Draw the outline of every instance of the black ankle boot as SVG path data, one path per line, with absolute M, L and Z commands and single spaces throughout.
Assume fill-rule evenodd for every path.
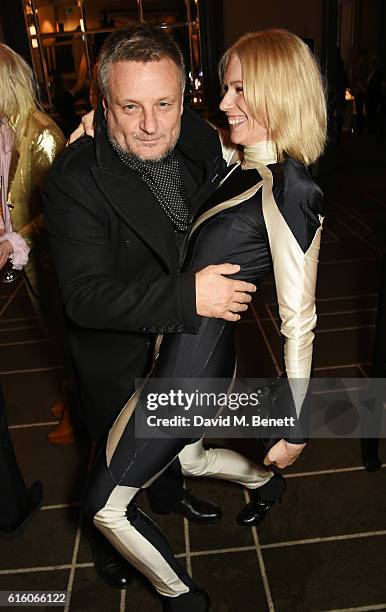
M 111 587 L 123 590 L 127 588 L 132 583 L 135 571 L 128 561 L 122 557 L 112 545 L 96 528 L 90 521 L 84 519 L 83 526 L 83 532 L 88 540 L 91 547 L 93 558 L 95 571 L 102 580 Z
M 43 493 L 42 485 L 41 481 L 35 481 L 26 493 L 26 506 L 21 516 L 20 516 L 11 524 L 0 528 L 0 534 L 14 534 L 18 532 L 36 511 L 40 509 L 42 503 Z
M 282 495 L 286 489 L 286 481 L 281 475 L 275 474 L 264 486 L 249 491 L 251 502 L 246 505 L 239 514 L 237 518 L 238 523 L 242 526 L 246 526 L 250 527 L 260 524 L 276 501 L 281 500 Z
M 176 597 L 169 597 L 163 596 L 161 597 L 163 605 L 163 612 L 210 612 L 210 601 L 206 592 L 194 586 L 190 591 Z

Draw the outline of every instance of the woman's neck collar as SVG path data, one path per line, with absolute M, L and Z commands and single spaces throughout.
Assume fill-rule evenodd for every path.
M 260 141 L 252 145 L 244 146 L 244 164 L 248 167 L 254 167 L 258 163 L 266 165 L 277 163 L 277 156 L 275 143 L 272 141 Z

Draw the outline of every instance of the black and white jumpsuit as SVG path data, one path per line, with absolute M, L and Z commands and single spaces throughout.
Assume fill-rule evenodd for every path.
M 281 331 L 285 339 L 284 360 L 288 378 L 308 379 L 310 373 L 313 337 L 312 330 L 316 324 L 315 291 L 322 216 L 322 194 L 303 165 L 290 158 L 278 164 L 270 143 L 259 143 L 244 150 L 244 162 L 231 167 L 226 179 L 211 198 L 206 210 L 197 221 L 190 239 L 186 268 L 196 271 L 208 265 L 228 262 L 240 264 L 241 268 L 238 278 L 257 284 L 266 273 L 273 268 L 281 322 Z M 135 394 L 123 409 L 111 429 L 106 443 L 98 457 L 86 487 L 83 505 L 84 513 L 127 560 L 147 577 L 161 595 L 175 597 L 188 591 L 193 582 L 184 568 L 176 561 L 165 539 L 154 523 L 135 504 L 136 495 L 146 487 L 178 456 L 184 475 L 222 478 L 240 483 L 249 488 L 257 488 L 267 483 L 273 473 L 228 449 L 203 449 L 201 440 L 187 445 L 188 440 L 171 438 L 153 439 L 136 438 L 133 412 L 137 399 Z M 172 334 L 163 338 L 155 374 L 156 378 L 232 378 L 235 363 L 234 324 L 218 319 L 203 318 L 198 334 Z

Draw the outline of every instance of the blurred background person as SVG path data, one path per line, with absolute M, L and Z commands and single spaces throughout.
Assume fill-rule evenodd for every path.
M 9 259 L 15 259 L 16 242 L 20 250 L 24 247 L 24 260 L 22 253 L 16 260 L 25 264 L 24 270 L 27 288 L 40 324 L 55 341 L 65 360 L 62 307 L 50 253 L 47 234 L 45 230 L 42 211 L 41 188 L 46 173 L 65 144 L 65 139 L 60 129 L 50 117 L 40 110 L 32 70 L 22 57 L 4 44 L 0 44 L 0 78 L 1 164 L 0 168 L 2 188 L 2 243 L 0 238 L 0 268 Z M 68 409 L 64 410 L 65 403 L 55 407 L 54 412 L 56 416 L 64 414 L 60 432 L 50 432 L 49 439 L 53 442 L 73 442 L 73 435 L 69 420 Z M 66 386 L 70 387 L 70 375 L 66 375 Z M 6 280 L 11 281 L 16 277 L 9 274 Z M 29 248 L 28 263 L 25 257 Z M 65 370 L 71 370 L 68 363 Z
M 357 61 L 352 65 L 351 74 L 351 91 L 355 98 L 356 122 L 356 134 L 361 137 L 363 133 L 364 117 L 364 110 L 368 79 L 369 75 L 369 68 L 368 51 L 362 48 L 359 52 Z
M 30 488 L 27 488 L 19 468 L 8 429 L 7 422 L 6 410 L 1 388 L 0 386 L 0 497 L 1 501 L 0 508 L 0 533 L 7 534 L 17 532 L 34 512 L 40 508 L 43 494 L 41 481 L 34 482 Z
M 52 82 L 54 94 L 52 100 L 60 119 L 58 122 L 65 136 L 68 137 L 71 133 L 78 125 L 79 119 L 75 111 L 75 99 L 73 95 L 66 87 L 62 75 L 58 72 L 54 73 Z

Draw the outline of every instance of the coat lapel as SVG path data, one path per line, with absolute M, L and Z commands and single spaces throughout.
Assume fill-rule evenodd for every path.
M 203 204 L 217 188 L 221 180 L 222 174 L 222 157 L 218 155 L 211 156 L 211 152 L 203 147 L 199 149 L 195 148 L 189 151 L 189 148 L 185 148 L 184 153 L 184 157 L 187 162 L 187 167 L 191 170 L 194 162 L 192 162 L 189 156 L 190 152 L 195 155 L 199 155 L 199 159 L 201 160 L 201 166 L 202 180 L 199 184 L 198 188 L 192 196 L 191 201 L 191 213 L 194 217 Z
M 10 194 L 12 186 L 13 180 L 14 180 L 19 161 L 20 157 L 20 152 L 16 149 L 18 148 L 14 147 L 12 153 L 9 170 L 8 179 L 8 190 L 7 199 L 10 200 Z
M 191 212 L 194 217 L 202 205 L 218 186 L 224 173 L 224 166 L 220 141 L 214 129 L 208 123 L 203 120 L 193 111 L 187 107 L 182 116 L 181 131 L 177 146 L 182 156 L 198 187 L 191 200 Z
M 29 132 L 31 123 L 32 111 L 31 112 L 25 126 L 23 134 L 23 139 L 18 146 L 14 145 L 11 158 L 8 176 L 8 192 L 7 196 L 9 201 L 11 198 L 11 194 L 12 184 L 15 177 L 18 166 L 19 163 L 22 145 Z M 10 122 L 13 130 L 15 130 L 17 125 L 20 120 L 20 116 Z
M 121 220 L 129 226 L 159 257 L 169 272 L 175 270 L 178 262 L 178 257 L 173 228 L 171 223 L 154 197 L 149 188 L 128 169 L 123 177 L 105 168 L 95 167 L 91 170 L 98 185 L 104 196 Z

